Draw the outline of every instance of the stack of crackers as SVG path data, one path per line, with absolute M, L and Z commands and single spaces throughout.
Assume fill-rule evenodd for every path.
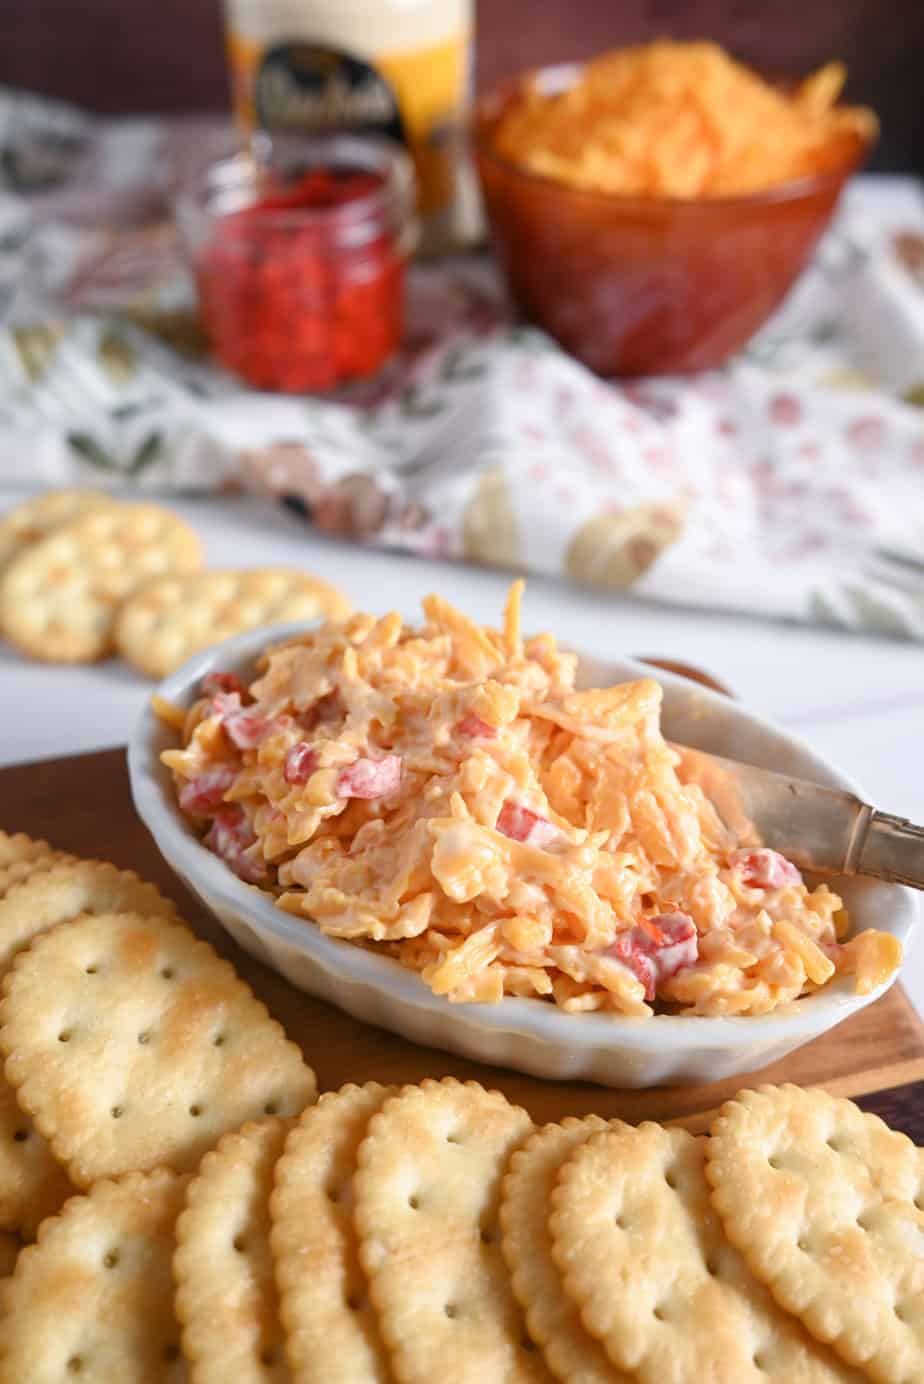
M 152 504 L 124 504 L 97 490 L 50 491 L 13 508 L 0 521 L 0 630 L 7 639 L 32 658 L 54 662 L 92 662 L 118 651 L 125 660 L 152 678 L 166 676 L 200 649 L 262 625 L 319 617 L 339 618 L 349 613 L 350 604 L 341 592 L 306 572 L 283 568 L 203 571 L 203 549 L 195 532 L 172 512 Z
M 206 1382 L 399 1384 L 642 1381 L 646 1384 L 796 1384 L 870 1380 L 901 1384 L 924 1381 L 924 1151 L 848 1101 L 790 1086 L 744 1091 L 722 1108 L 707 1138 L 648 1122 L 636 1128 L 592 1115 L 538 1128 L 499 1093 L 449 1079 L 396 1088 L 354 1084 L 316 1099 L 315 1074 L 230 966 L 194 936 L 155 887 L 109 865 L 66 858 L 39 841 L 0 836 L 0 964 L 4 973 L 0 1033 L 7 1085 L 0 1091 L 0 1244 L 0 1384 Z

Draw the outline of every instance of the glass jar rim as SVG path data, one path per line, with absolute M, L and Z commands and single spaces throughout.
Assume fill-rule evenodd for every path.
M 399 144 L 387 137 L 335 133 L 274 138 L 261 131 L 253 139 L 251 147 L 208 163 L 176 189 L 177 210 L 195 211 L 218 220 L 259 204 L 261 175 L 273 170 L 273 157 L 277 148 L 291 150 L 306 167 L 333 168 L 380 176 L 381 183 L 359 196 L 333 206 L 271 208 L 259 213 L 262 225 L 279 228 L 329 227 L 342 234 L 353 228 L 391 218 L 398 229 L 405 229 L 414 214 L 415 181 L 412 161 Z

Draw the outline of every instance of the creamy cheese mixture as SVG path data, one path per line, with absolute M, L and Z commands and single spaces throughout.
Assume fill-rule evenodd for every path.
M 512 587 L 501 630 L 480 627 L 435 594 L 425 599 L 423 627 L 407 627 L 399 615 L 357 615 L 267 649 L 248 688 L 232 674 L 210 674 L 191 709 L 158 708 L 182 732 L 183 748 L 165 751 L 183 812 L 239 878 L 275 894 L 279 906 L 330 936 L 372 948 L 418 971 L 431 990 L 454 1001 L 500 1001 L 504 995 L 533 996 L 571 1010 L 645 1016 L 656 1010 L 704 1015 L 765 1013 L 817 988 L 837 973 L 852 973 L 861 992 L 879 984 L 900 964 L 900 944 L 888 934 L 868 932 L 852 939 L 842 901 L 824 883 L 810 890 L 794 865 L 770 849 L 737 847 L 699 787 L 679 781 L 677 756 L 659 731 L 661 688 L 649 678 L 591 691 L 574 691 L 576 656 L 559 650 L 549 634 L 524 639 L 520 626 L 521 582 Z

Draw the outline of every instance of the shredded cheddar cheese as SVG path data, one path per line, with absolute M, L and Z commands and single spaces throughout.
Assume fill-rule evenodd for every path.
M 877 933 L 841 943 L 850 927 L 839 898 L 823 884 L 810 891 L 793 865 L 771 850 L 737 848 L 701 789 L 678 778 L 678 757 L 659 732 L 661 688 L 649 678 L 591 691 L 575 691 L 576 659 L 547 635 L 524 639 L 520 625 L 521 582 L 511 590 L 501 631 L 480 627 L 437 595 L 426 598 L 424 626 L 409 629 L 398 615 L 357 615 L 267 649 L 248 688 L 230 674 L 212 674 L 189 709 L 157 708 L 184 742 L 161 756 L 174 773 L 180 807 L 240 878 L 273 892 L 280 907 L 328 935 L 378 950 L 419 972 L 432 991 L 453 1001 L 498 1001 L 505 995 L 530 996 L 572 1012 L 598 1011 L 641 1016 L 664 1010 L 708 1015 L 762 1013 L 799 998 L 839 972 L 855 974 L 858 988 L 870 988 L 897 966 L 901 950 Z
M 575 83 L 552 93 L 539 81 L 530 82 L 504 112 L 494 133 L 494 148 L 504 157 L 529 171 L 567 185 L 612 194 L 693 198 L 737 196 L 765 189 L 838 166 L 844 159 L 845 142 L 873 139 L 879 125 L 871 110 L 837 105 L 847 73 L 841 63 L 830 62 L 789 92 L 769 84 L 712 42 L 659 42 L 607 52 L 585 65 Z

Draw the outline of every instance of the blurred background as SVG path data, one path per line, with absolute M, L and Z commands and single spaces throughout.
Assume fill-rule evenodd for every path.
M 916 0 L 773 0 L 770 4 L 746 0 L 568 0 L 478 0 L 476 34 L 476 82 L 480 91 L 529 66 L 584 58 L 612 46 L 668 35 L 678 38 L 710 37 L 770 75 L 784 77 L 809 71 L 836 56 L 849 66 L 848 100 L 875 108 L 883 129 L 871 166 L 880 170 L 924 172 L 924 102 L 920 93 L 924 66 L 924 4 Z M 132 0 L 3 0 L 0 82 L 58 97 L 104 113 L 216 111 L 230 104 L 221 0 L 159 0 L 153 5 Z
M 542 575 L 618 596 L 921 640 L 924 636 L 924 101 L 923 0 L 306 0 L 3 0 L 0 45 L 0 491 L 67 485 L 183 496 L 265 498 L 303 525 L 297 544 L 322 535 L 386 551 Z M 554 138 L 535 124 L 536 112 L 566 114 Z

